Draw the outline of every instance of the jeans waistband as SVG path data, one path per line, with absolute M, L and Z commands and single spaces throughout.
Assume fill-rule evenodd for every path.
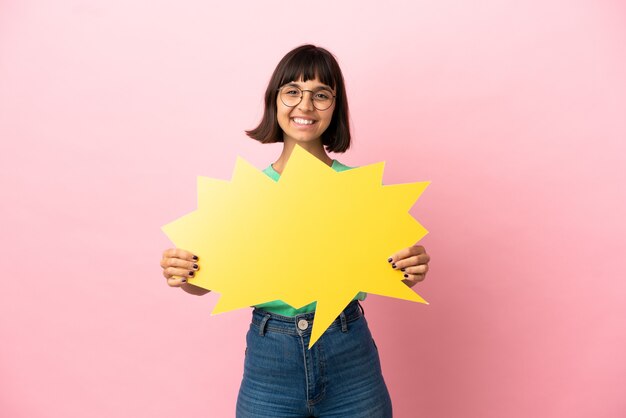
M 260 335 L 264 335 L 265 332 L 272 331 L 290 334 L 297 334 L 310 333 L 314 320 L 315 312 L 299 314 L 292 317 L 285 316 L 277 314 L 258 308 L 254 308 L 252 315 L 252 323 L 258 327 Z M 352 300 L 348 305 L 333 322 L 328 328 L 341 327 L 343 332 L 347 331 L 347 324 L 358 319 L 364 315 L 364 310 L 358 300 Z M 305 320 L 307 325 L 304 330 L 298 326 L 302 324 L 301 320 Z

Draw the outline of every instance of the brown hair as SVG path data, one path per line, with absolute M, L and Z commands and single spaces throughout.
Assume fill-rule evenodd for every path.
M 278 89 L 285 84 L 301 79 L 305 81 L 317 78 L 323 83 L 333 88 L 336 94 L 334 111 L 331 122 L 322 135 L 322 144 L 325 145 L 327 151 L 341 153 L 349 149 L 351 137 L 350 133 L 348 105 L 342 72 L 334 56 L 327 49 L 307 44 L 298 47 L 286 54 L 278 64 L 272 75 L 266 90 L 264 100 L 265 104 L 263 118 L 256 128 L 245 131 L 248 136 L 263 143 L 283 142 L 283 133 L 278 123 L 276 104 Z

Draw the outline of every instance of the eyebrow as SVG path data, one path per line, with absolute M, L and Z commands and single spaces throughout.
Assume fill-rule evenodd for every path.
M 314 91 L 318 91 L 324 89 L 328 90 L 332 92 L 333 90 L 331 87 L 324 84 L 321 85 L 321 86 L 314 88 L 313 92 Z M 289 86 L 294 86 L 300 88 L 301 90 L 303 89 L 302 86 L 295 82 L 291 82 L 286 84 Z

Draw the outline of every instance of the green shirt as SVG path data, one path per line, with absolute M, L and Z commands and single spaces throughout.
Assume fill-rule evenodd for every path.
M 290 305 L 280 300 L 276 300 L 254 306 L 279 315 L 292 317 L 299 314 L 313 312 L 316 308 L 316 302 L 306 305 L 299 309 L 296 309 Z M 281 175 L 270 165 L 262 171 L 271 178 L 277 182 Z M 333 158 L 332 167 L 335 171 L 339 172 L 355 168 L 344 165 Z M 366 293 L 360 291 L 354 298 L 353 300 L 364 300 L 366 297 Z

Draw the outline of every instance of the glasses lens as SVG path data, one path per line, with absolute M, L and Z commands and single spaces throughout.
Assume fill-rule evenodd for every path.
M 297 105 L 301 100 L 302 95 L 302 91 L 298 88 L 294 86 L 284 86 L 280 91 L 280 97 L 283 103 L 287 106 L 293 107 Z
M 314 106 L 319 110 L 325 110 L 329 108 L 332 104 L 334 99 L 332 92 L 326 89 L 322 89 L 317 91 L 313 94 L 313 98 Z

